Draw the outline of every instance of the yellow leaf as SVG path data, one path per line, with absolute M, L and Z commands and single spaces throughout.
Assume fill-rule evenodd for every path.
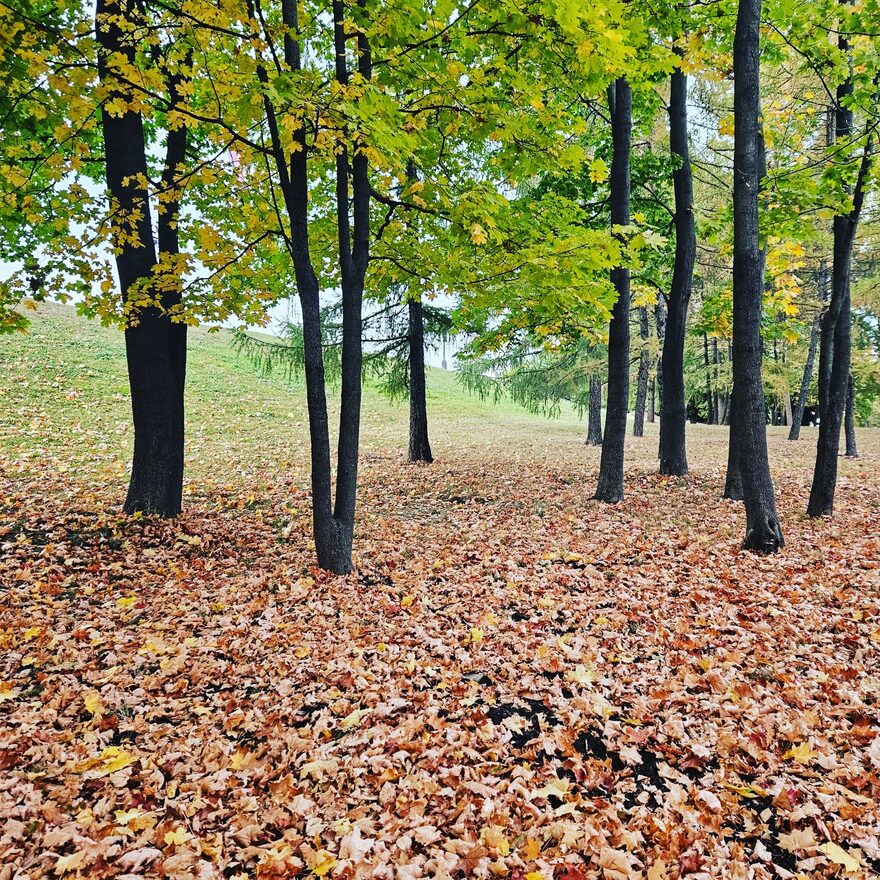
M 84 853 L 80 851 L 69 855 L 59 857 L 55 864 L 53 869 L 56 874 L 61 874 L 78 869 L 84 858 Z
M 172 831 L 168 831 L 164 836 L 164 841 L 166 845 L 172 845 L 179 846 L 186 842 L 189 837 L 189 835 L 187 831 L 181 827 L 178 827 Z
M 832 842 L 828 842 L 818 847 L 819 851 L 823 853 L 829 860 L 836 864 L 843 866 L 846 872 L 857 872 L 861 867 L 861 862 L 840 846 Z
M 478 644 L 482 642 L 484 637 L 484 631 L 479 628 L 471 628 L 470 633 L 470 639 L 472 643 Z
M 328 873 L 337 863 L 335 858 L 330 853 L 322 849 L 316 852 L 309 859 L 307 856 L 307 862 L 310 869 L 316 876 L 321 877 Z
M 414 595 L 407 595 L 402 598 L 400 603 L 402 607 L 409 607 L 413 604 L 414 600 Z
M 818 752 L 814 751 L 808 743 L 803 743 L 787 751 L 783 756 L 784 759 L 793 759 L 798 763 L 804 765 L 812 763 L 813 759 L 818 756 Z
M 478 246 L 485 244 L 488 238 L 486 231 L 479 223 L 473 223 L 470 228 L 470 236 L 473 243 Z
M 529 836 L 526 840 L 522 851 L 524 859 L 528 861 L 534 861 L 540 855 L 541 849 L 541 845 L 539 841 L 534 838 Z
M 353 727 L 359 725 L 361 717 L 361 710 L 357 709 L 352 712 L 340 721 L 340 727 L 344 729 L 348 729 Z
M 481 834 L 482 842 L 488 847 L 495 849 L 501 857 L 507 856 L 510 852 L 510 845 L 508 840 L 504 834 L 501 826 L 492 825 L 483 828 Z
M 92 778 L 98 778 L 108 775 L 133 764 L 138 758 L 119 747 L 112 746 L 104 749 L 99 757 L 89 759 L 74 766 L 74 771 L 80 773 L 89 772 Z
M 744 785 L 738 785 L 726 782 L 721 784 L 726 788 L 738 794 L 742 797 L 752 799 L 766 796 L 767 792 L 761 788 Z
M 117 599 L 116 606 L 125 609 L 132 607 L 137 601 L 137 596 L 128 596 L 126 597 L 121 597 Z
M 97 691 L 89 691 L 84 696 L 84 702 L 86 710 L 93 716 L 102 714 L 103 710 L 103 706 L 100 695 Z

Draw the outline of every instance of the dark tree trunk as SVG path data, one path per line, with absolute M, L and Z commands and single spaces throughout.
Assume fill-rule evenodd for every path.
M 730 500 L 743 501 L 743 487 L 739 461 L 739 447 L 736 423 L 735 393 L 732 391 L 730 396 L 729 439 L 726 479 L 723 497 Z
M 656 419 L 656 381 L 654 376 L 649 377 L 647 409 L 647 419 L 649 423 L 654 423 Z
M 664 395 L 664 381 L 663 352 L 665 345 L 667 318 L 667 307 L 665 297 L 660 296 L 655 304 L 654 313 L 658 340 L 661 352 L 656 365 L 657 398 L 656 413 L 661 419 L 662 426 L 662 410 Z
M 795 400 L 792 412 L 792 418 L 788 440 L 793 441 L 798 440 L 802 424 L 804 411 L 811 384 L 822 318 L 822 311 L 820 310 L 812 321 L 808 352 L 798 396 Z M 825 302 L 828 279 L 827 267 L 824 262 L 820 265 L 819 274 L 819 296 L 820 302 Z
M 855 428 L 855 416 L 854 412 L 855 398 L 855 388 L 853 374 L 849 374 L 845 412 L 845 436 L 846 440 L 845 453 L 846 457 L 857 459 L 858 455 Z
M 671 76 L 669 114 L 670 150 L 679 159 L 679 167 L 673 172 L 676 242 L 672 282 L 670 289 L 661 360 L 662 382 L 660 386 L 661 397 L 659 463 L 660 474 L 684 476 L 688 471 L 686 448 L 686 407 L 684 373 L 684 352 L 688 306 L 691 297 L 693 270 L 696 253 L 696 243 L 693 204 L 693 190 L 687 131 L 687 77 L 679 68 Z
M 135 320 L 124 331 L 134 427 L 134 450 L 130 483 L 124 507 L 125 512 L 172 517 L 181 511 L 184 446 L 183 388 L 185 369 L 185 332 L 173 323 L 165 310 L 180 293 L 163 295 L 163 308 L 139 308 L 132 316 Z M 143 183 L 148 178 L 142 115 L 129 109 L 119 117 L 102 112 L 106 180 L 112 203 L 117 270 L 123 299 L 127 301 L 150 285 L 157 262 L 153 239 L 149 193 Z M 116 54 L 130 64 L 135 62 L 133 45 L 126 40 L 117 18 L 130 19 L 136 14 L 133 2 L 120 4 L 99 0 L 96 11 L 96 31 L 99 45 L 98 70 L 102 84 L 108 85 L 108 97 L 128 97 L 109 60 Z M 176 149 L 175 138 L 169 137 L 168 154 L 173 157 Z
M 426 385 L 424 347 L 424 330 L 422 305 L 420 301 L 411 299 L 408 303 L 409 385 L 410 410 L 409 439 L 409 461 L 431 463 L 433 459 L 429 441 L 426 402 Z
M 645 414 L 650 366 L 649 353 L 647 349 L 647 345 L 649 338 L 649 328 L 647 308 L 643 306 L 638 309 L 640 337 L 643 346 L 640 354 L 637 378 L 636 395 L 634 415 L 634 429 L 633 433 L 635 437 L 642 437 L 644 433 Z
M 276 111 L 268 94 L 264 93 L 264 104 L 274 160 L 290 226 L 287 245 L 292 258 L 302 314 L 305 377 L 310 439 L 313 526 L 318 566 L 341 575 L 352 571 L 352 548 L 357 485 L 362 369 L 362 301 L 365 275 L 369 259 L 369 219 L 370 191 L 367 157 L 358 152 L 352 161 L 344 146 L 336 155 L 337 226 L 343 311 L 341 399 L 335 501 L 331 485 L 331 460 L 318 283 L 309 248 L 308 155 L 305 125 L 293 133 L 299 147 L 287 156 L 281 141 Z M 290 70 L 301 70 L 301 49 L 294 36 L 298 31 L 297 4 L 283 2 L 284 62 Z M 343 87 L 348 81 L 344 2 L 333 2 L 336 79 Z M 359 72 L 367 80 L 371 75 L 371 57 L 365 34 L 357 34 Z M 269 81 L 266 71 L 257 69 L 262 83 Z M 349 176 L 351 180 L 352 218 L 349 214 Z
M 850 279 L 852 250 L 864 197 L 865 187 L 872 162 L 873 130 L 868 131 L 853 195 L 852 209 L 846 214 L 835 215 L 833 223 L 833 258 L 830 303 L 822 318 L 819 357 L 819 407 L 820 419 L 816 461 L 807 512 L 812 517 L 832 514 L 836 487 L 840 434 L 845 411 L 851 359 L 851 324 Z M 850 140 L 853 135 L 853 112 L 848 106 L 853 90 L 852 75 L 837 88 L 835 120 L 836 140 Z M 848 54 L 849 46 L 846 36 L 840 35 L 839 46 L 844 55 Z
M 611 280 L 618 293 L 609 327 L 608 356 L 607 411 L 597 490 L 594 497 L 607 503 L 616 503 L 623 499 L 624 450 L 629 394 L 629 362 L 630 336 L 629 323 L 630 301 L 630 269 L 620 265 L 611 271 Z M 627 226 L 630 221 L 630 159 L 632 108 L 630 85 L 620 77 L 608 91 L 612 122 L 613 155 L 610 179 L 610 217 L 612 226 Z
M 721 406 L 719 384 L 719 357 L 717 337 L 713 337 L 712 344 L 713 381 L 714 395 L 713 399 L 714 409 L 714 424 L 722 424 L 721 411 Z
M 707 424 L 716 424 L 716 417 L 714 409 L 714 399 L 709 355 L 708 340 L 707 334 L 703 332 L 703 339 L 704 364 L 706 379 Z
M 602 446 L 602 424 L 601 419 L 602 397 L 602 382 L 601 377 L 593 375 L 589 379 L 588 433 L 586 441 L 587 445 Z
M 766 413 L 761 371 L 761 322 L 764 281 L 764 254 L 759 243 L 759 190 L 765 170 L 764 148 L 760 104 L 760 28 L 761 0 L 739 0 L 733 55 L 734 77 L 734 118 L 735 134 L 734 157 L 733 356 L 735 431 L 746 518 L 746 531 L 743 548 L 763 552 L 776 552 L 784 542 L 776 510 L 774 489 L 769 469 L 766 430 Z

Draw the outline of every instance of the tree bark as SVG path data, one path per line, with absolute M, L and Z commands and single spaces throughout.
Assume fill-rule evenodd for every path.
M 649 377 L 647 409 L 647 421 L 650 423 L 654 423 L 656 419 L 656 381 L 654 376 Z
M 855 416 L 854 412 L 855 396 L 854 376 L 850 373 L 848 381 L 845 412 L 845 437 L 846 441 L 845 450 L 846 457 L 857 459 L 858 455 L 855 428 Z
M 601 419 L 602 397 L 602 381 L 600 376 L 591 375 L 589 379 L 588 431 L 586 440 L 586 444 L 596 446 L 602 446 L 602 424 Z
M 760 106 L 760 28 L 761 0 L 739 0 L 733 55 L 735 140 L 734 153 L 733 359 L 735 432 L 746 517 L 744 548 L 766 553 L 777 551 L 784 542 L 776 510 L 774 489 L 769 469 L 766 430 L 766 413 L 761 371 L 761 322 L 764 281 L 764 253 L 759 244 L 759 189 L 766 170 Z
M 661 392 L 659 467 L 661 474 L 682 476 L 688 473 L 686 449 L 686 407 L 684 373 L 684 352 L 688 306 L 691 296 L 693 271 L 696 254 L 696 243 L 693 204 L 693 187 L 687 133 L 687 76 L 680 68 L 671 75 L 669 114 L 670 150 L 679 159 L 679 165 L 673 173 L 676 241 L 672 281 L 668 301 L 661 362 L 662 377 Z
M 714 409 L 714 399 L 709 355 L 708 340 L 707 334 L 703 332 L 703 341 L 704 364 L 706 379 L 707 424 L 716 424 L 716 417 Z
M 422 304 L 419 300 L 409 299 L 408 304 L 409 386 L 410 412 L 409 435 L 409 461 L 431 463 L 433 459 L 429 441 L 426 402 L 426 384 L 424 346 L 424 328 Z
M 831 300 L 822 320 L 819 356 L 819 405 L 820 419 L 816 461 L 807 512 L 812 517 L 832 514 L 836 487 L 840 433 L 845 410 L 851 359 L 851 319 L 850 286 L 851 257 L 872 159 L 873 131 L 868 132 L 853 193 L 852 207 L 848 213 L 836 215 L 833 222 L 833 258 L 831 282 Z M 851 139 L 853 134 L 853 113 L 849 106 L 849 99 L 853 92 L 852 73 L 837 87 L 835 114 L 835 136 L 838 141 Z M 840 34 L 839 46 L 843 54 L 848 54 L 849 46 L 846 36 Z
M 299 148 L 287 155 L 282 145 L 275 108 L 267 91 L 263 97 L 273 156 L 291 230 L 286 242 L 292 259 L 302 313 L 304 358 L 310 442 L 313 527 L 318 566 L 340 575 L 352 571 L 352 551 L 357 483 L 362 373 L 362 301 L 365 275 L 369 259 L 369 222 L 370 190 L 367 157 L 359 151 L 351 161 L 346 144 L 338 146 L 336 161 L 336 205 L 343 315 L 341 397 L 335 499 L 331 488 L 331 460 L 318 283 L 309 248 L 308 153 L 305 125 L 293 132 Z M 294 36 L 298 31 L 297 4 L 283 0 L 284 60 L 289 70 L 302 70 L 300 47 Z M 345 87 L 349 78 L 346 53 L 345 4 L 339 0 L 333 3 L 334 41 L 337 81 Z M 358 31 L 358 71 L 367 80 L 371 75 L 371 57 L 365 33 Z M 257 68 L 262 83 L 269 81 L 265 71 Z M 349 176 L 351 180 L 351 217 L 349 213 Z
M 644 436 L 644 427 L 650 365 L 649 354 L 647 348 L 649 337 L 649 328 L 647 308 L 643 306 L 638 309 L 640 336 L 643 346 L 640 353 L 635 402 L 633 436 L 638 437 Z
M 730 500 L 743 501 L 743 487 L 739 461 L 739 446 L 736 423 L 735 394 L 732 390 L 731 395 L 729 426 L 729 437 L 726 479 L 723 497 Z
M 630 301 L 630 269 L 620 265 L 611 270 L 611 280 L 618 293 L 612 312 L 609 330 L 608 357 L 607 409 L 598 483 L 594 498 L 607 503 L 616 503 L 623 499 L 624 450 L 629 394 L 629 362 L 630 336 L 629 323 Z M 630 225 L 630 159 L 632 116 L 632 104 L 630 86 L 624 78 L 618 78 L 609 90 L 609 101 L 612 123 L 613 154 L 610 178 L 610 210 L 612 227 Z
M 811 384 L 822 319 L 822 313 L 821 308 L 812 321 L 808 352 L 798 396 L 795 400 L 792 412 L 792 419 L 788 439 L 793 442 L 799 439 L 805 406 Z M 828 279 L 827 267 L 824 262 L 820 265 L 819 274 L 819 296 L 820 302 L 825 302 Z
M 184 450 L 183 386 L 185 375 L 185 330 L 172 322 L 166 309 L 179 300 L 179 292 L 162 293 L 161 307 L 138 308 L 131 312 L 124 332 L 134 428 L 134 449 L 130 482 L 123 510 L 172 518 L 181 511 Z M 129 109 L 121 115 L 101 114 L 107 188 L 110 192 L 117 269 L 123 301 L 139 298 L 152 281 L 157 261 L 154 245 L 147 179 L 147 166 L 143 119 L 140 113 Z M 112 67 L 111 58 L 119 55 L 129 64 L 135 64 L 135 47 L 124 33 L 118 19 L 131 20 L 137 12 L 132 1 L 98 0 L 96 11 L 96 32 L 99 46 L 98 71 L 101 82 L 109 86 L 108 98 L 129 98 Z M 172 160 L 177 152 L 177 138 L 169 136 L 168 152 Z

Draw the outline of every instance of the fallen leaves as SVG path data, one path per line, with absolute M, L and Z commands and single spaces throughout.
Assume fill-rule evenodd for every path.
M 692 877 L 868 877 L 880 867 L 880 728 L 878 724 L 880 593 L 877 538 L 876 475 L 841 486 L 839 518 L 804 524 L 776 558 L 739 554 L 741 509 L 717 500 L 721 470 L 696 446 L 693 476 L 681 484 L 654 477 L 653 446 L 628 473 L 628 499 L 611 511 L 586 499 L 596 468 L 577 437 L 570 447 L 520 446 L 515 456 L 473 450 L 430 468 L 412 468 L 377 446 L 364 463 L 357 575 L 335 579 L 312 569 L 305 475 L 279 477 L 275 460 L 211 495 L 196 495 L 175 524 L 119 516 L 115 491 L 34 477 L 0 478 L 0 792 L 0 862 L 39 879 L 138 875 L 150 880 L 312 877 L 406 880 L 447 876 L 541 880 L 688 880 Z M 779 506 L 788 518 L 802 506 L 806 476 L 785 464 Z M 858 465 L 879 472 L 867 442 Z

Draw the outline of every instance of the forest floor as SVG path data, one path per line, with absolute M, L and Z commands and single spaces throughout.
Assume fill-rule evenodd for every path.
M 742 507 L 721 500 L 727 429 L 689 425 L 690 477 L 672 480 L 656 475 L 656 425 L 627 445 L 627 498 L 615 508 L 592 502 L 600 451 L 583 445 L 584 428 L 570 411 L 555 422 L 469 398 L 440 370 L 428 377 L 434 465 L 405 463 L 407 409 L 367 393 L 356 555 L 358 574 L 338 579 L 313 569 L 302 388 L 256 372 L 230 348 L 228 335 L 192 334 L 186 512 L 172 523 L 120 515 L 131 434 L 121 337 L 55 308 L 36 317 L 32 335 L 0 343 L 0 880 L 47 877 L 282 878 L 300 876 L 405 878 L 463 876 L 575 880 L 877 876 L 880 859 L 880 430 L 859 432 L 861 459 L 841 461 L 836 516 L 815 522 L 804 517 L 816 431 L 793 444 L 771 428 L 769 448 L 787 546 L 768 559 L 740 552 Z

